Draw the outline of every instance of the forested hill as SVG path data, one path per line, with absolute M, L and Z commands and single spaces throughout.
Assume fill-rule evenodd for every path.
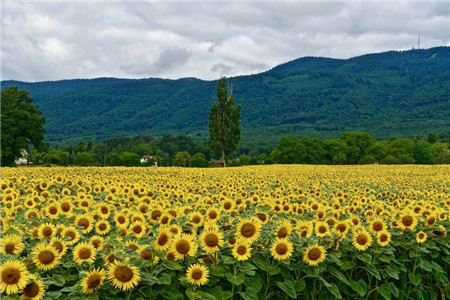
M 229 78 L 228 82 L 232 84 L 236 102 L 242 104 L 243 143 L 268 144 L 273 145 L 278 142 L 281 136 L 290 135 L 327 138 L 336 137 L 345 131 L 366 131 L 378 138 L 424 136 L 431 132 L 449 136 L 450 120 L 450 47 L 438 47 L 424 50 L 396 51 L 365 55 L 345 60 L 314 57 L 301 58 L 278 66 L 266 72 L 254 75 Z M 189 134 L 206 140 L 209 111 L 215 98 L 217 81 L 206 81 L 190 78 L 171 80 L 154 78 L 137 80 L 105 78 L 86 80 L 70 80 L 30 83 L 11 81 L 2 81 L 2 88 L 14 85 L 29 91 L 47 119 L 47 140 L 53 142 L 70 142 L 89 139 L 100 140 L 111 137 L 144 134 L 159 136 L 170 134 Z

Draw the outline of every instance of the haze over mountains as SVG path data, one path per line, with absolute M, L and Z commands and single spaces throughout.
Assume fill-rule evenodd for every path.
M 366 131 L 378 138 L 425 136 L 431 131 L 446 136 L 450 135 L 450 46 L 399 52 L 395 51 L 365 55 L 349 59 L 335 59 L 315 57 L 300 58 L 259 74 L 229 78 L 237 104 L 242 104 L 242 142 L 273 146 L 282 136 L 291 135 L 326 138 L 338 137 L 343 131 Z M 98 78 L 29 83 L 16 81 L 2 81 L 2 88 L 15 85 L 30 92 L 46 118 L 47 141 L 65 144 L 82 140 L 101 140 L 112 137 L 146 134 L 157 136 L 172 134 L 190 134 L 196 139 L 206 139 L 208 135 L 207 127 L 209 112 L 216 95 L 217 81 L 207 81 L 191 78 L 172 80 L 153 78 L 136 80 L 132 79 Z

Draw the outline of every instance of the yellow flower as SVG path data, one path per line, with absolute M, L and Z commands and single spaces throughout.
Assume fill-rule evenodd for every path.
M 287 259 L 292 255 L 293 251 L 293 245 L 288 239 L 284 238 L 280 239 L 276 238 L 275 242 L 272 244 L 271 251 L 271 255 L 277 260 L 283 260 Z
M 274 233 L 276 237 L 281 239 L 286 237 L 290 235 L 292 231 L 292 227 L 291 223 L 287 220 L 283 220 L 277 227 L 274 232 Z
M 329 235 L 329 230 L 330 232 L 329 226 L 326 222 L 318 221 L 317 221 L 315 225 L 315 232 L 316 236 L 320 237 L 324 237 L 328 235 Z
M 238 225 L 236 231 L 236 237 L 240 240 L 249 244 L 253 243 L 254 241 L 258 240 L 258 239 L 260 235 L 262 225 L 258 218 L 254 217 L 253 218 L 241 220 Z
M 381 232 L 386 230 L 387 228 L 387 227 L 383 219 L 379 218 L 375 218 L 370 222 L 369 226 L 369 230 L 374 234 L 378 234 Z
M 104 220 L 101 220 L 97 222 L 95 226 L 96 232 L 97 234 L 101 235 L 105 235 L 110 231 L 111 227 L 108 221 Z
M 94 269 L 86 274 L 86 275 L 81 281 L 81 285 L 83 293 L 88 294 L 86 293 L 91 293 L 100 288 L 102 285 L 104 281 L 105 277 L 105 270 L 103 269 Z
M 188 282 L 194 285 L 199 285 L 199 286 L 203 285 L 207 283 L 209 274 L 209 270 L 204 266 L 200 264 L 192 264 L 188 269 L 186 273 L 187 278 Z
M 427 234 L 425 232 L 421 231 L 416 234 L 416 239 L 417 243 L 424 243 L 427 239 Z
M 150 261 L 150 265 L 154 265 L 155 264 L 159 261 L 159 257 L 155 255 L 154 254 L 150 249 L 150 246 L 148 245 L 142 245 L 137 249 L 137 253 L 139 253 L 141 258 L 145 260 Z
M 21 290 L 22 296 L 21 294 L 20 299 L 26 299 L 39 300 L 43 299 L 45 292 L 45 288 L 44 283 L 42 279 L 38 279 L 35 275 L 31 274 L 31 282 L 28 282 L 26 286 Z
M 389 244 L 391 239 L 391 234 L 386 230 L 382 230 L 384 231 L 380 231 L 377 236 L 377 242 L 380 246 L 384 247 L 388 245 Z
M 89 215 L 77 215 L 75 221 L 75 225 L 82 228 L 82 233 L 85 234 L 91 232 L 94 226 L 94 219 Z
M 157 234 L 154 244 L 154 248 L 158 251 L 164 251 L 168 249 L 170 247 L 171 239 L 172 234 L 168 228 L 159 228 Z
M 73 226 L 68 226 L 62 230 L 61 235 L 62 237 L 69 246 L 75 244 L 80 238 L 80 234 L 77 229 Z
M 5 290 L 7 295 L 13 294 L 17 294 L 20 290 L 26 287 L 27 283 L 31 277 L 24 263 L 18 260 L 9 260 L 2 263 L 0 267 L 1 279 L 0 287 L 2 294 Z
M 32 259 L 35 264 L 39 270 L 49 270 L 54 268 L 58 264 L 60 259 L 60 255 L 58 251 L 52 246 L 45 243 L 41 243 L 36 245 L 32 253 Z
M 171 250 L 175 255 L 177 259 L 182 259 L 186 256 L 195 256 L 198 246 L 195 240 L 194 241 L 195 237 L 196 236 L 183 233 L 178 235 L 173 238 Z
M 96 253 L 96 249 L 90 243 L 86 242 L 83 242 L 76 245 L 73 251 L 73 259 L 77 264 L 81 264 L 84 262 L 93 263 L 95 260 Z
M 303 261 L 309 265 L 312 266 L 316 266 L 325 260 L 326 256 L 326 251 L 323 247 L 316 244 L 312 244 L 314 245 L 311 245 L 304 251 L 303 256 Z
M 219 251 L 220 249 L 224 244 L 223 238 L 223 234 L 218 230 L 215 230 L 214 228 L 211 228 L 203 230 L 200 236 L 200 242 L 202 247 L 205 251 L 207 253 L 213 253 Z
M 54 237 L 50 240 L 49 244 L 55 248 L 58 252 L 61 258 L 66 252 L 67 250 L 67 245 L 62 239 L 55 237 Z
M 360 229 L 353 234 L 353 243 L 354 247 L 360 251 L 363 251 L 367 249 L 372 243 L 372 238 L 370 234 L 364 229 Z
M 132 266 L 125 262 L 115 262 L 109 266 L 108 273 L 108 278 L 116 288 L 123 290 L 129 290 L 137 286 L 140 280 L 140 273 L 138 267 Z
M 0 239 L 0 243 L 1 247 L 0 250 L 1 254 L 13 254 L 18 255 L 25 249 L 25 245 L 22 241 L 22 237 L 18 235 L 14 234 L 4 236 Z
M 251 248 L 249 244 L 245 242 L 241 241 L 239 241 L 239 242 L 235 244 L 232 250 L 232 254 L 237 260 L 242 261 L 248 260 L 251 256 Z
M 414 212 L 409 210 L 405 210 L 400 214 L 400 218 L 398 222 L 398 226 L 400 229 L 404 229 L 413 230 L 417 224 L 417 218 L 414 213 Z

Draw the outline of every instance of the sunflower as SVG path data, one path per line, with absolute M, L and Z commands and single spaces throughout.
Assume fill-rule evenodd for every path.
M 320 237 L 324 237 L 329 235 L 330 229 L 328 223 L 321 221 L 319 221 L 315 223 L 315 232 L 316 236 Z
M 243 241 L 239 241 L 239 242 L 235 244 L 232 250 L 232 254 L 237 260 L 242 261 L 248 260 L 251 256 L 251 246 L 247 243 Z
M 311 245 L 304 251 L 303 256 L 303 261 L 309 265 L 312 266 L 316 266 L 325 260 L 326 255 L 326 251 L 323 247 L 316 244 L 312 244 L 314 245 Z
M 39 270 L 48 270 L 52 269 L 57 266 L 60 260 L 60 255 L 58 251 L 52 246 L 45 243 L 40 243 L 35 246 L 32 252 L 32 259 L 35 264 Z
M 81 285 L 83 293 L 88 294 L 86 293 L 91 293 L 100 288 L 102 285 L 104 281 L 105 277 L 105 270 L 103 269 L 94 269 L 86 274 L 86 275 L 81 281 Z
M 367 249 L 372 243 L 372 238 L 368 231 L 364 229 L 360 229 L 353 234 L 353 243 L 354 247 L 358 249 L 359 251 L 363 251 Z
M 256 241 L 259 237 L 261 232 L 261 227 L 262 227 L 261 223 L 258 218 L 254 217 L 253 218 L 247 219 L 242 219 L 239 223 L 236 230 L 236 235 L 238 239 L 249 244 L 251 244 Z
M 104 203 L 98 206 L 96 211 L 101 218 L 107 220 L 110 215 L 111 211 L 108 205 Z
M 89 215 L 78 215 L 75 220 L 75 225 L 82 228 L 82 233 L 85 234 L 91 232 L 94 226 L 94 219 Z
M 64 254 L 65 254 L 67 250 L 67 246 L 66 241 L 65 243 L 62 239 L 55 237 L 54 237 L 50 240 L 49 244 L 55 248 L 58 252 L 61 258 Z
M 430 214 L 432 215 L 429 215 L 425 221 L 425 225 L 428 227 L 431 227 L 435 225 L 437 220 L 437 216 L 434 214 Z
M 38 279 L 33 273 L 30 277 L 31 277 L 31 282 L 27 282 L 29 283 L 21 290 L 22 296 L 21 294 L 20 299 L 25 299 L 40 300 L 44 297 L 45 289 L 44 283 L 42 279 Z
M 193 212 L 189 214 L 189 222 L 193 224 L 194 228 L 196 228 L 200 227 L 203 223 L 203 215 L 198 212 Z
M 154 254 L 150 249 L 151 249 L 149 245 L 142 245 L 137 249 L 137 253 L 139 253 L 142 260 L 143 259 L 149 261 L 150 261 L 150 265 L 154 265 L 155 264 L 159 261 L 159 257 L 155 255 Z
M 96 249 L 89 243 L 87 242 L 83 242 L 76 245 L 73 251 L 73 259 L 77 264 L 81 264 L 84 262 L 92 263 L 95 261 L 96 251 Z
M 287 220 L 283 220 L 277 227 L 274 232 L 274 233 L 276 237 L 281 239 L 289 236 L 291 233 L 293 229 L 291 223 Z
M 384 220 L 380 218 L 375 218 L 370 222 L 369 226 L 369 230 L 374 234 L 378 234 L 381 232 L 386 230 L 387 228 L 387 227 Z
M 194 285 L 198 285 L 200 286 L 205 284 L 208 282 L 209 270 L 204 266 L 200 264 L 192 264 L 188 269 L 186 273 L 187 278 L 188 282 Z
M 147 228 L 147 224 L 144 222 L 140 221 L 136 221 L 129 225 L 129 229 L 132 234 L 137 238 L 139 238 L 143 237 L 146 232 Z
M 416 234 L 416 239 L 417 243 L 424 243 L 427 239 L 427 234 L 425 232 L 421 231 Z
M 336 223 L 333 229 L 334 234 L 335 233 L 342 238 L 345 238 L 350 229 L 349 222 L 350 221 L 340 221 Z
M 89 241 L 94 248 L 98 250 L 101 250 L 103 247 L 104 242 L 104 238 L 100 236 L 96 235 L 93 235 L 89 240 Z
M 20 235 L 12 234 L 11 235 L 7 235 L 2 237 L 0 241 L 1 246 L 0 251 L 1 254 L 10 254 L 19 255 L 25 248 L 25 246 Z
M 417 224 L 417 218 L 414 213 L 413 211 L 405 210 L 400 214 L 400 218 L 398 222 L 398 227 L 401 229 L 406 229 L 413 230 Z
M 114 218 L 117 227 L 128 227 L 129 223 L 130 223 L 129 219 L 126 214 L 125 214 L 122 212 L 115 214 Z
M 110 231 L 111 227 L 108 221 L 106 220 L 101 220 L 97 222 L 95 226 L 96 232 L 97 234 L 101 235 L 105 235 Z
M 49 204 L 45 209 L 45 211 L 46 215 L 52 219 L 57 219 L 59 216 L 59 209 L 57 205 L 55 204 Z
M 195 256 L 198 246 L 195 240 L 195 235 L 191 235 L 183 233 L 173 237 L 172 242 L 171 250 L 175 255 L 177 259 L 182 259 L 186 256 Z
M 69 226 L 67 227 L 66 227 L 62 230 L 61 235 L 62 237 L 69 246 L 75 244 L 80 238 L 80 234 L 75 226 Z
M 283 260 L 287 259 L 292 255 L 293 251 L 293 244 L 286 238 L 276 238 L 275 242 L 272 245 L 270 251 L 271 251 L 271 255 L 277 260 Z
M 206 253 L 213 253 L 220 250 L 220 246 L 221 247 L 224 245 L 223 234 L 216 228 L 209 227 L 208 229 L 203 230 L 200 236 L 200 242 L 202 247 Z
M 384 247 L 388 245 L 391 239 L 391 235 L 387 230 L 383 230 L 383 231 L 378 232 L 377 237 L 377 242 L 380 246 Z
M 206 213 L 205 215 L 208 220 L 213 221 L 218 220 L 220 216 L 220 212 L 217 208 L 213 207 L 211 207 Z
M 53 224 L 49 223 L 43 223 L 45 224 L 41 224 L 38 229 L 38 236 L 43 239 L 51 239 L 56 233 L 56 228 Z
M 3 262 L 0 267 L 1 279 L 0 288 L 2 293 L 6 291 L 7 295 L 13 294 L 17 294 L 20 290 L 26 287 L 28 281 L 31 277 L 24 263 L 18 260 L 9 260 Z
M 109 266 L 108 273 L 108 278 L 116 288 L 123 290 L 129 290 L 137 286 L 140 280 L 140 274 L 139 270 L 136 266 L 132 266 L 125 262 L 115 262 Z
M 130 249 L 131 250 L 135 251 L 139 248 L 139 244 L 136 242 L 132 240 L 125 242 L 125 247 Z
M 167 250 L 170 246 L 172 234 L 171 235 L 170 229 L 166 228 L 159 228 L 157 234 L 156 238 L 154 242 L 154 246 L 155 250 L 159 251 L 163 251 Z

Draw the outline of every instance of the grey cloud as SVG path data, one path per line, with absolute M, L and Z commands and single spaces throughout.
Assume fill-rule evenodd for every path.
M 211 71 L 217 73 L 221 73 L 218 75 L 231 75 L 235 73 L 236 71 L 236 69 L 232 66 L 221 63 L 217 64 L 216 63 L 213 67 L 212 65 Z

